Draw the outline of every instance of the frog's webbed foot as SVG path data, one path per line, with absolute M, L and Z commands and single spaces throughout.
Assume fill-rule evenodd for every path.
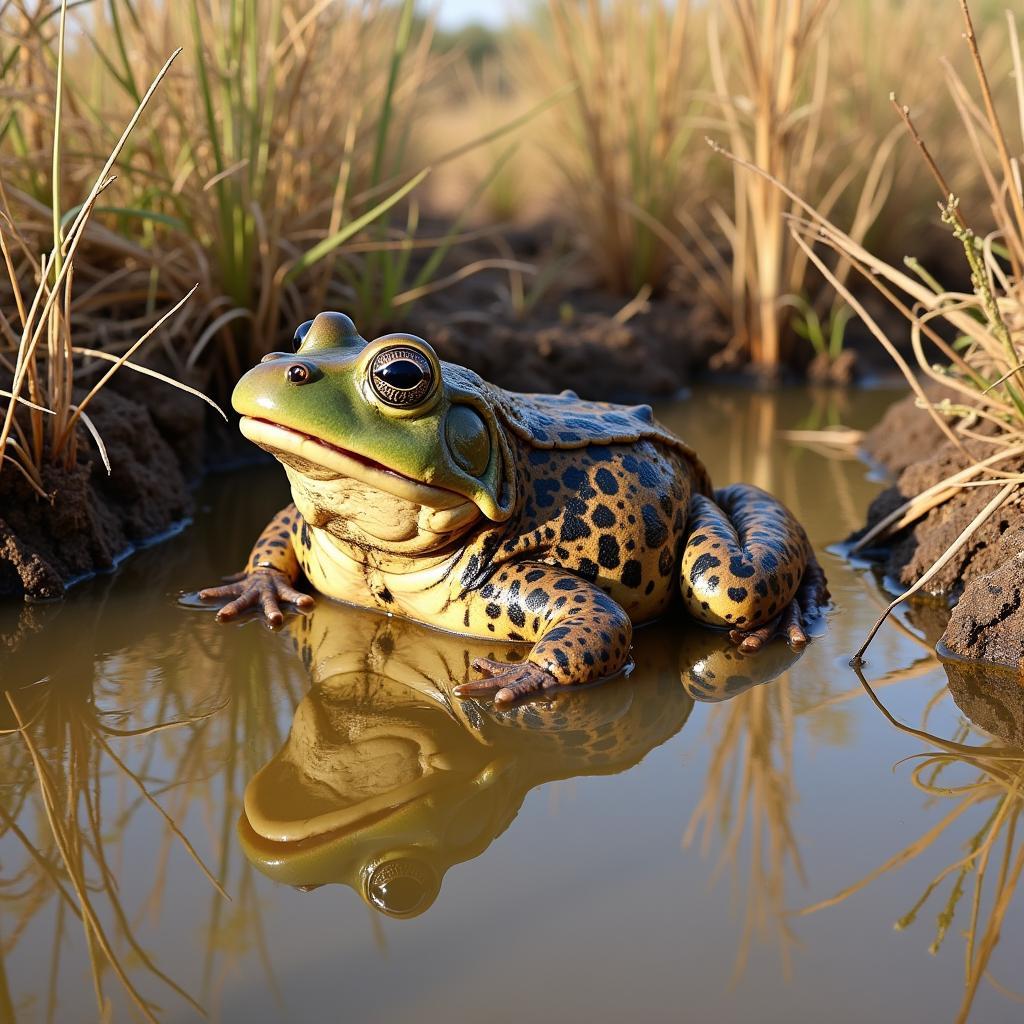
M 806 622 L 818 615 L 822 607 L 828 603 L 830 596 L 825 575 L 816 559 L 812 559 L 806 568 L 803 580 L 795 598 L 779 615 L 756 629 L 747 631 L 736 629 L 729 631 L 730 639 L 743 654 L 755 654 L 769 641 L 778 636 L 784 638 L 793 650 L 802 650 L 809 641 L 805 628 Z
M 508 703 L 527 695 L 540 692 L 558 685 L 558 680 L 548 672 L 529 661 L 507 663 L 485 658 L 476 658 L 471 665 L 474 669 L 484 673 L 484 678 L 460 684 L 453 689 L 457 697 L 493 695 L 496 703 Z
M 294 588 L 286 573 L 272 568 L 259 568 L 253 571 L 230 577 L 224 585 L 200 590 L 198 596 L 202 601 L 230 599 L 217 613 L 218 621 L 227 621 L 248 610 L 258 608 L 265 622 L 271 626 L 279 626 L 283 621 L 283 614 L 280 607 L 281 602 L 289 603 L 302 610 L 310 609 L 315 603 L 313 597 Z

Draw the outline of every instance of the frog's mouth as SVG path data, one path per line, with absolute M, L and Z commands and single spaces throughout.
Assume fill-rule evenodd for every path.
M 243 416 L 240 421 L 240 430 L 243 435 L 297 471 L 314 479 L 327 480 L 345 477 L 361 481 L 369 486 L 435 511 L 431 516 L 431 532 L 442 533 L 478 515 L 477 505 L 464 495 L 416 480 L 358 453 L 338 446 L 298 430 L 262 418 Z

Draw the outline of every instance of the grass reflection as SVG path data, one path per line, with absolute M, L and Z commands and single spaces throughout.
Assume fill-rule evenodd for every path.
M 754 934 L 773 935 L 779 945 L 785 970 L 789 975 L 795 936 L 786 913 L 785 888 L 790 871 L 804 882 L 804 869 L 790 815 L 794 794 L 793 771 L 794 702 L 790 682 L 785 674 L 769 686 L 756 686 L 713 710 L 709 722 L 711 757 L 702 796 L 689 821 L 683 839 L 684 848 L 691 845 L 700 831 L 702 854 L 708 855 L 716 833 L 722 840 L 711 884 L 728 869 L 737 901 L 744 907 L 742 931 L 734 965 L 734 981 L 744 972 Z M 747 864 L 744 870 L 741 853 L 747 848 Z
M 968 718 L 950 739 L 903 724 L 893 717 L 858 669 L 860 682 L 878 709 L 897 729 L 924 742 L 929 749 L 912 755 L 911 784 L 943 811 L 941 819 L 863 878 L 832 896 L 802 910 L 805 915 L 842 903 L 878 879 L 906 865 L 934 847 L 941 837 L 959 837 L 962 854 L 933 875 L 909 910 L 894 923 L 898 930 L 909 928 L 934 896 L 940 900 L 930 953 L 937 954 L 959 913 L 964 937 L 964 994 L 955 1020 L 967 1021 L 983 979 L 1009 998 L 1024 1000 L 992 975 L 991 962 L 1024 868 L 1024 845 L 1017 829 L 1024 804 L 1024 746 L 1019 726 L 1024 717 L 1024 693 L 1016 674 L 957 662 L 945 662 L 950 692 Z M 925 719 L 943 694 L 942 690 L 926 704 Z M 972 735 L 986 737 L 983 743 L 967 743 Z
M 66 924 L 76 918 L 83 930 L 99 1017 L 104 1020 L 112 1018 L 112 1005 L 104 986 L 104 976 L 111 973 L 145 1019 L 155 1021 L 160 1007 L 141 991 L 126 963 L 138 964 L 138 970 L 161 983 L 199 1012 L 201 1008 L 193 997 L 157 965 L 141 945 L 120 894 L 117 866 L 111 862 L 109 850 L 116 847 L 125 822 L 110 827 L 105 821 L 103 780 L 113 774 L 156 813 L 167 830 L 184 848 L 221 895 L 225 895 L 185 835 L 149 791 L 142 778 L 123 761 L 107 738 L 124 731 L 110 728 L 91 700 L 48 686 L 41 695 L 4 693 L 13 723 L 8 736 L 19 741 L 32 769 L 22 799 L 32 804 L 32 834 L 25 831 L 8 809 L 0 806 L 4 833 L 14 837 L 25 855 L 24 865 L 3 881 L 4 897 L 21 903 L 21 916 L 4 945 L 5 955 L 14 947 L 28 922 L 53 896 L 59 900 L 52 946 L 48 1019 L 53 1019 L 56 1006 L 56 986 Z M 136 738 L 148 737 L 186 722 L 169 722 L 131 731 Z M 33 892 L 33 899 L 25 900 L 22 886 Z
M 141 1019 L 156 1020 L 170 1009 L 167 994 L 199 1013 L 215 999 L 232 963 L 256 945 L 270 971 L 251 870 L 232 839 L 246 779 L 283 739 L 277 703 L 292 704 L 303 688 L 304 673 L 284 643 L 254 644 L 251 628 L 223 630 L 209 618 L 189 616 L 178 631 L 157 623 L 152 605 L 166 600 L 159 591 L 139 608 L 104 616 L 103 601 L 58 610 L 73 617 L 85 608 L 77 627 L 93 639 L 93 658 L 53 644 L 29 625 L 18 633 L 21 643 L 4 657 L 0 750 L 0 840 L 3 857 L 0 893 L 5 925 L 0 951 L 4 961 L 27 942 L 36 975 L 48 962 L 47 983 L 20 1001 L 11 994 L 5 972 L 0 979 L 0 1019 L 14 1019 L 27 1008 L 49 1020 L 67 1020 L 63 989 L 80 954 L 85 953 L 99 1020 L 121 1019 L 123 1002 Z M 199 986 L 174 979 L 147 947 L 147 933 L 157 926 L 174 886 L 169 872 L 174 846 L 180 846 L 211 885 L 205 928 L 205 974 Z M 196 847 L 214 850 L 209 868 Z M 151 863 L 130 865 L 140 857 Z

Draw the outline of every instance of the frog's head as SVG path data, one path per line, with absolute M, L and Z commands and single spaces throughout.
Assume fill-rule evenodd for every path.
M 231 398 L 245 436 L 273 454 L 285 465 L 298 509 L 309 524 L 325 528 L 340 539 L 389 550 L 415 552 L 441 546 L 482 519 L 500 523 L 510 516 L 516 496 L 509 445 L 495 410 L 491 391 L 475 373 L 440 361 L 428 343 L 409 334 L 391 334 L 367 343 L 346 315 L 325 311 L 296 329 L 293 353 L 272 352 L 240 379 Z

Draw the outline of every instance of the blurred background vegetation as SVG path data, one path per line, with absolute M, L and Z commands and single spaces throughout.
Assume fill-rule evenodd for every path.
M 979 240 L 1008 222 L 998 208 L 1020 193 L 1019 35 L 1001 0 L 975 0 L 971 8 L 994 111 L 1012 131 L 1007 161 L 981 101 L 957 0 L 711 0 L 552 0 L 519 5 L 498 27 L 469 24 L 442 30 L 434 14 L 410 0 L 77 0 L 8 0 L 0 6 L 0 234 L 8 280 L 0 288 L 0 401 L 6 403 L 0 462 L 14 462 L 38 495 L 47 492 L 41 467 L 48 460 L 73 465 L 82 430 L 103 449 L 84 407 L 120 365 L 164 375 L 224 400 L 237 376 L 265 352 L 287 344 L 295 325 L 325 307 L 350 312 L 367 336 L 404 326 L 423 333 L 447 322 L 474 325 L 474 346 L 453 355 L 487 373 L 494 332 L 509 321 L 530 325 L 523 341 L 557 362 L 560 338 L 535 341 L 549 325 L 564 333 L 588 314 L 620 326 L 658 302 L 693 367 L 831 373 L 853 333 L 870 338 L 857 302 L 872 290 L 849 251 L 860 245 L 885 266 L 920 257 L 922 288 L 941 296 L 971 288 L 960 244 L 939 222 L 936 186 L 889 96 L 910 108 Z M 845 236 L 843 247 L 801 244 L 792 217 L 806 214 L 795 196 Z M 1006 298 L 1019 291 L 1019 268 L 996 247 L 993 273 L 1012 272 Z M 896 315 L 880 327 L 908 347 L 909 329 Z M 154 88 L 162 66 L 179 46 L 181 51 Z M 678 326 L 695 309 L 698 327 Z

